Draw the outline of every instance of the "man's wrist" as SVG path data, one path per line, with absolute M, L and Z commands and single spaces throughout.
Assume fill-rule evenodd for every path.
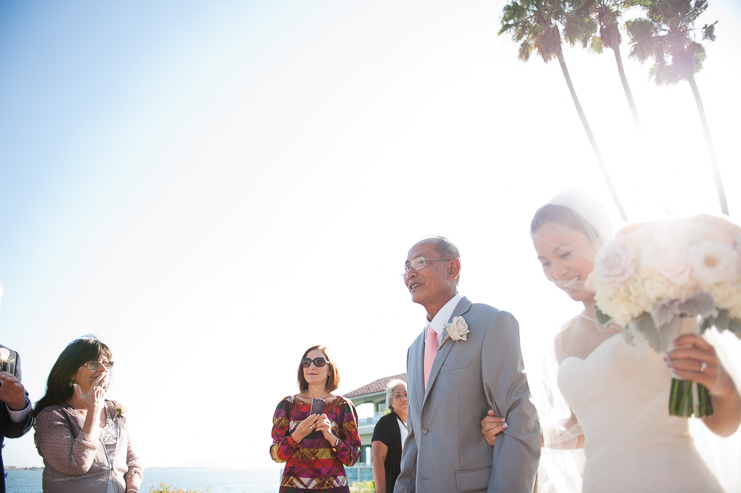
M 25 402 L 25 406 L 17 410 L 12 408 L 6 404 L 6 407 L 11 420 L 16 423 L 21 423 L 27 418 L 27 414 L 31 412 L 32 408 L 30 400 L 26 396 Z
M 16 407 L 8 403 L 6 403 L 6 405 L 10 411 L 13 411 L 18 412 L 23 411 L 29 407 L 30 405 L 30 400 L 26 397 L 25 396 L 23 402 Z

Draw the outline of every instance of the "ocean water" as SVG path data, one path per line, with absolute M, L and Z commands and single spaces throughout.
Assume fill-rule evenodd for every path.
M 204 469 L 146 469 L 144 473 L 144 480 L 140 491 L 146 493 L 153 487 L 165 483 L 173 488 L 185 490 L 196 490 L 203 493 L 208 489 L 212 493 L 277 493 L 280 482 L 280 470 L 276 469 L 256 470 L 226 470 Z M 41 493 L 42 475 L 42 470 L 11 470 L 6 472 L 6 489 L 8 493 Z

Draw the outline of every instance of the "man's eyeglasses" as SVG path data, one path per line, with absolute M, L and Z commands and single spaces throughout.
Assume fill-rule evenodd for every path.
M 415 258 L 410 261 L 406 262 L 404 267 L 404 271 L 401 275 L 406 278 L 410 270 L 420 271 L 425 268 L 428 261 L 447 261 L 451 259 L 438 259 L 428 258 L 421 256 Z
M 114 366 L 114 362 L 110 361 L 106 361 L 102 362 L 98 361 L 90 361 L 83 364 L 86 368 L 92 371 L 96 371 L 102 366 L 109 370 Z
M 301 366 L 304 368 L 309 368 L 312 362 L 314 363 L 315 367 L 319 368 L 324 366 L 327 362 L 326 358 L 318 357 L 314 359 L 313 360 L 309 358 L 303 358 L 301 361 Z

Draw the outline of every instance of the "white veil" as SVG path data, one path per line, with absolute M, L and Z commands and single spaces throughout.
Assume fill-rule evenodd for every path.
M 616 230 L 620 229 L 623 225 L 618 215 L 617 211 L 609 207 L 577 189 L 569 189 L 557 194 L 549 200 L 548 204 L 567 207 L 578 214 L 585 222 L 593 227 L 599 234 L 599 240 L 602 244 L 612 239 Z
M 693 418 L 690 421 L 690 431 L 701 455 L 716 476 L 726 492 L 741 492 L 741 429 L 729 438 L 722 438 L 709 431 L 699 419 Z M 734 382 L 737 389 L 741 389 L 741 341 L 727 330 L 720 334 L 715 328 L 706 331 L 703 338 L 714 347 L 721 363 Z
M 555 325 L 547 331 L 548 344 L 542 357 L 539 378 L 529 382 L 534 402 L 538 411 L 543 437 L 543 448 L 541 452 L 538 481 L 538 493 L 578 493 L 582 491 L 582 475 L 585 459 L 581 426 L 574 419 L 570 408 L 560 391 L 557 380 L 559 364 L 556 354 L 560 339 L 561 332 L 571 324 L 572 319 L 562 326 Z M 578 214 L 579 218 L 591 226 L 579 225 L 578 229 L 583 229 L 594 245 L 601 245 L 613 237 L 617 214 L 589 196 L 578 190 L 570 189 L 559 193 L 549 200 L 548 205 L 565 206 Z
M 556 352 L 559 347 L 560 335 L 574 320 L 570 320 L 560 328 L 554 327 L 550 332 L 549 341 L 539 377 L 529 382 L 534 402 L 538 410 L 543 436 L 544 447 L 542 451 L 538 482 L 538 492 L 580 492 L 582 488 L 582 474 L 585 458 L 582 448 L 574 448 L 583 437 L 581 427 L 572 418 L 572 412 L 560 391 L 557 380 L 559 365 Z M 727 492 L 741 492 L 741 430 L 729 438 L 721 438 L 709 431 L 699 419 L 690 418 L 690 431 L 697 447 L 706 463 Z M 622 226 L 615 211 L 577 190 L 568 190 L 553 197 L 548 204 L 568 207 L 590 225 L 585 227 L 586 231 L 595 233 L 589 235 L 597 247 L 612 239 L 614 232 Z M 705 332 L 705 339 L 714 346 L 725 369 L 733 378 L 737 388 L 741 389 L 741 343 L 735 336 L 729 333 L 720 334 L 713 329 Z
M 543 446 L 541 453 L 538 476 L 538 493 L 579 493 L 582 489 L 582 475 L 585 459 L 583 448 L 575 448 L 582 437 L 581 426 L 572 420 L 572 413 L 558 387 L 557 379 L 558 363 L 555 354 L 554 343 L 550 343 L 543 359 L 539 377 L 529 382 L 532 396 L 538 412 L 543 438 Z M 555 335 L 549 339 L 553 341 Z

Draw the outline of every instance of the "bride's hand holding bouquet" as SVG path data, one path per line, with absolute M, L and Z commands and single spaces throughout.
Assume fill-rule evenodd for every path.
M 704 417 L 703 420 L 708 428 L 719 436 L 728 437 L 735 433 L 741 420 L 741 398 L 732 379 L 721 363 L 714 348 L 701 337 L 695 334 L 686 334 L 677 338 L 674 342 L 675 349 L 666 354 L 665 359 L 674 376 L 679 379 L 692 381 L 705 387 L 714 403 L 712 415 Z

